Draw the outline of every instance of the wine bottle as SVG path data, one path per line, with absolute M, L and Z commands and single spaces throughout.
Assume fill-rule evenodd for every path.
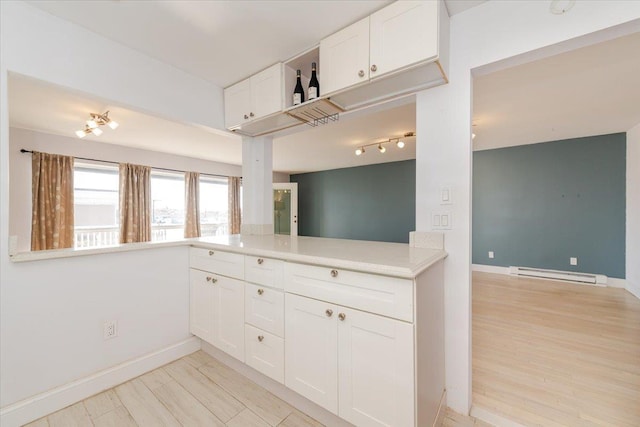
M 320 93 L 319 88 L 319 82 L 317 78 L 316 71 L 316 64 L 314 61 L 312 64 L 312 73 L 308 89 L 308 98 L 309 100 L 314 99 L 318 97 Z
M 301 81 L 301 71 L 297 69 L 297 80 L 293 95 L 293 105 L 298 105 L 304 102 L 305 101 L 305 97 L 304 92 Z

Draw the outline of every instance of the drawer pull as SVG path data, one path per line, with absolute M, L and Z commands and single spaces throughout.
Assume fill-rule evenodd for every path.
M 259 295 L 263 295 L 264 291 L 264 289 L 258 289 L 257 292 Z
M 372 72 L 376 72 L 377 71 L 377 67 L 374 63 L 370 68 Z
M 257 263 L 261 265 L 262 263 L 263 265 L 264 259 L 260 258 L 259 258 L 257 259 Z
M 328 308 L 325 312 L 327 317 L 331 317 L 333 313 L 333 310 L 329 309 Z
M 338 317 L 340 321 L 344 321 L 346 317 L 346 314 L 342 313 L 339 313 Z
M 258 341 L 261 342 L 264 340 L 264 336 L 260 335 L 258 337 Z
M 334 278 L 337 277 L 338 273 L 338 271 L 334 269 L 333 270 L 332 269 L 330 273 L 332 278 L 333 276 Z
M 207 276 L 206 279 L 209 282 L 216 283 L 217 281 L 217 279 L 213 277 L 209 276 Z
M 364 73 L 365 74 L 363 70 L 361 70 L 358 72 L 358 76 L 360 77 L 364 77 Z
M 210 255 L 208 256 L 213 256 L 214 255 L 214 251 L 213 250 L 209 250 L 208 254 Z

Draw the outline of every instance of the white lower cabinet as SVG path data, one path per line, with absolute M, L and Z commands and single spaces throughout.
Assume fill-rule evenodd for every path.
M 190 269 L 190 331 L 195 335 L 244 362 L 244 282 L 239 280 L 196 269 Z
M 280 383 L 284 383 L 284 340 L 275 335 L 247 324 L 245 326 L 245 363 L 258 371 Z
M 285 294 L 285 361 L 286 367 L 285 382 L 287 386 L 319 405 L 358 426 L 414 426 L 414 378 L 413 325 L 408 323 L 291 294 Z

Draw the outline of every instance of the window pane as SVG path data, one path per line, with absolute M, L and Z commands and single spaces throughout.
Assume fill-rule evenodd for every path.
M 119 179 L 117 167 L 110 167 L 76 164 L 74 171 L 74 195 L 75 247 L 94 247 L 118 244 L 119 240 L 119 202 L 118 195 Z
M 226 179 L 218 179 L 201 176 L 200 183 L 200 211 L 201 233 L 202 237 L 228 234 L 228 185 Z
M 174 173 L 152 172 L 151 177 L 151 186 L 152 230 L 152 241 L 171 240 L 179 239 L 184 237 L 185 196 L 184 189 L 184 174 Z

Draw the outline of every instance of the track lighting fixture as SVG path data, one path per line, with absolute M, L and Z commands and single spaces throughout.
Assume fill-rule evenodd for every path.
M 107 125 L 112 129 L 116 130 L 115 129 L 120 125 L 116 122 L 108 117 L 109 111 L 107 111 L 103 114 L 90 113 L 90 119 L 86 121 L 84 129 L 75 132 L 78 137 L 82 138 L 91 133 L 97 136 L 101 135 L 103 132 L 100 128 L 100 126 Z
M 405 147 L 405 143 L 402 139 L 416 136 L 414 132 L 409 132 L 404 134 L 403 138 L 390 138 L 384 141 L 376 142 L 368 144 L 363 145 L 359 147 L 355 151 L 355 155 L 359 156 L 365 153 L 365 147 L 373 146 L 377 146 L 378 149 L 381 154 L 386 152 L 386 147 L 383 145 L 385 144 L 394 142 L 397 147 L 401 149 Z

